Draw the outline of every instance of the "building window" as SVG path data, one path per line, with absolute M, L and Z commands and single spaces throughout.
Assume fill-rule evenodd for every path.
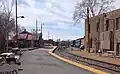
M 108 31 L 109 25 L 109 20 L 106 20 L 106 31 Z
M 103 34 L 103 41 L 104 39 L 104 32 Z
M 120 21 L 119 23 L 120 18 L 116 18 L 116 30 L 120 28 L 119 27 Z
M 92 48 L 92 37 L 90 40 L 90 48 Z
M 99 23 L 97 23 L 97 33 L 99 30 Z

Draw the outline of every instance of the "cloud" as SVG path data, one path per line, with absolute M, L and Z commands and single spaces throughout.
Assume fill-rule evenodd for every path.
M 115 0 L 114 5 L 116 9 L 120 8 L 120 0 Z
M 72 17 L 75 5 L 76 5 L 76 2 L 79 2 L 83 0 L 18 0 L 18 16 L 24 15 L 26 17 L 23 19 L 19 18 L 18 20 L 18 24 L 20 24 L 20 25 L 25 27 L 26 28 L 30 31 L 35 28 L 36 23 L 35 22 L 37 18 L 38 22 L 38 26 L 40 29 L 40 24 L 43 23 L 44 23 L 43 27 L 44 37 L 46 39 L 48 35 L 47 34 L 49 30 L 52 37 L 53 36 L 54 39 L 60 38 L 63 39 L 72 39 L 76 38 L 83 37 L 85 32 L 84 31 L 85 27 L 84 26 L 84 20 L 81 20 L 79 24 L 74 25 L 74 20 L 73 22 Z M 116 0 L 115 4 L 114 4 L 116 8 L 119 8 L 120 6 L 120 1 L 118 0 Z M 13 14 L 15 14 L 15 6 L 13 6 Z M 10 1 L 14 1 L 16 0 L 12 0 Z
M 47 32 L 50 31 L 52 36 L 55 38 L 70 39 L 70 38 L 81 37 L 85 34 L 82 33 L 84 33 L 84 29 L 82 29 L 83 27 L 81 28 L 80 26 L 76 25 L 76 27 L 72 26 L 74 25 L 74 21 L 72 20 L 72 16 L 74 8 L 74 6 L 76 3 L 76 1 L 72 0 L 21 0 L 18 2 L 20 2 L 18 6 L 18 16 L 24 15 L 26 17 L 23 19 L 18 19 L 18 24 L 20 24 L 20 25 L 25 27 L 30 31 L 32 31 L 33 27 L 34 29 L 35 27 L 36 22 L 35 24 L 36 18 L 38 21 L 38 26 L 40 29 L 40 24 L 43 23 L 44 23 L 43 30 L 44 34 L 44 38 L 47 38 Z M 13 13 L 15 14 L 15 7 Z
M 30 4 L 24 0 L 18 0 L 18 4 L 21 5 L 22 4 L 23 5 L 30 6 Z

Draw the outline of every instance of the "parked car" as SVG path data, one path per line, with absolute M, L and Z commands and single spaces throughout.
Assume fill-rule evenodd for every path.
M 73 47 L 75 46 L 75 40 L 73 40 L 69 43 L 72 43 L 70 44 L 72 48 Z
M 5 63 L 5 61 L 0 55 L 0 65 L 4 63 Z
M 44 48 L 52 49 L 53 47 L 53 45 L 51 44 L 44 44 Z
M 18 48 L 12 48 L 12 51 L 14 54 L 19 56 L 23 54 L 23 52 Z
M 9 64 L 13 63 L 18 65 L 22 65 L 21 64 L 18 59 L 18 57 L 16 57 L 14 53 L 2 53 L 1 55 L 0 53 L 0 58 L 1 56 L 3 60 L 4 58 L 4 62 Z

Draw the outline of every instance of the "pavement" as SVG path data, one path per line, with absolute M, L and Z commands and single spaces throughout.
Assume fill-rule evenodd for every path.
M 18 73 L 18 66 L 15 64 L 11 65 L 7 64 L 3 64 L 5 65 L 1 65 L 0 68 L 0 74 L 7 74 L 7 72 L 10 74 L 9 72 L 14 72 L 14 71 Z M 15 72 L 14 74 L 16 74 Z
M 20 48 L 20 50 L 24 51 L 28 51 L 30 49 L 36 49 L 32 47 L 30 48 Z
M 25 52 L 24 53 L 20 60 L 21 60 L 22 64 L 20 67 L 20 69 L 24 69 L 18 73 L 20 74 L 93 74 L 95 73 L 86 70 L 82 68 L 79 68 L 75 66 L 69 64 L 54 57 L 47 52 L 49 51 L 45 51 L 49 49 L 45 49 L 42 48 L 34 50 Z
M 70 53 L 81 56 L 93 59 L 98 60 L 109 63 L 113 64 L 120 65 L 120 58 L 114 58 L 102 56 L 98 56 L 98 54 L 94 53 L 89 53 L 85 51 L 76 50 L 73 50 L 69 51 Z

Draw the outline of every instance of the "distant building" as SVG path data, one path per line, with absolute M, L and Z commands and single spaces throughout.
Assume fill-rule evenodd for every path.
M 48 39 L 50 40 L 44 40 L 44 44 L 50 44 L 54 45 L 54 43 L 53 39 Z
M 79 45 L 85 45 L 85 37 L 84 37 L 80 39 L 81 44 Z
M 86 19 L 85 22 L 85 46 L 87 50 L 88 48 L 88 28 L 90 28 L 90 45 L 89 43 L 90 47 L 90 51 L 93 52 L 93 51 L 96 52 L 100 49 L 100 50 L 111 51 L 115 51 L 115 52 L 118 56 L 120 53 L 120 9 L 119 9 L 106 13 L 99 15 L 100 16 L 91 17 L 89 20 L 90 27 L 88 27 L 88 24 Z
M 81 44 L 81 38 L 79 38 L 75 40 L 75 47 L 79 48 Z
M 38 33 L 36 36 L 36 33 L 31 33 L 27 31 L 26 30 L 25 28 L 24 31 L 20 32 L 18 36 L 19 47 L 37 47 L 35 46 L 39 47 L 40 45 L 40 40 L 41 42 L 42 44 L 42 39 L 39 37 L 41 37 Z M 16 35 L 14 38 L 15 41 L 16 37 L 15 39 Z
M 75 45 L 75 40 L 72 40 L 70 43 L 70 44 L 73 48 Z
M 33 43 L 32 43 L 34 39 L 32 38 L 34 38 L 32 33 L 29 32 L 25 30 L 23 32 L 19 33 L 18 38 L 20 48 L 21 47 L 31 47 Z
M 74 47 L 80 48 L 81 45 L 85 46 L 83 45 L 85 45 L 85 41 L 84 36 L 83 38 L 79 38 L 74 40 L 71 40 L 71 46 Z

